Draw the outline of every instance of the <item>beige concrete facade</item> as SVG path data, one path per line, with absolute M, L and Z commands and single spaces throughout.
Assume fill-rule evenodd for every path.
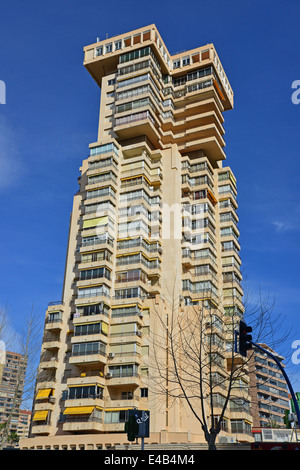
M 229 167 L 225 165 L 223 112 L 233 108 L 233 93 L 215 49 L 212 43 L 171 57 L 154 24 L 146 27 L 84 47 L 84 65 L 101 89 L 99 123 L 97 141 L 90 144 L 90 156 L 83 161 L 80 169 L 79 190 L 75 196 L 70 222 L 69 239 L 62 299 L 50 305 L 46 313 L 44 339 L 38 376 L 35 404 L 30 438 L 21 442 L 21 448 L 77 448 L 82 445 L 103 448 L 127 443 L 124 426 L 127 410 L 133 408 L 150 409 L 151 419 L 150 436 L 146 443 L 200 443 L 205 441 L 199 423 L 183 398 L 170 399 L 172 367 L 168 353 L 168 335 L 163 331 L 161 321 L 165 323 L 176 313 L 178 319 L 203 304 L 219 321 L 210 332 L 217 344 L 222 343 L 222 353 L 213 373 L 221 375 L 231 364 L 230 343 L 226 337 L 233 309 L 235 318 L 241 318 L 243 310 L 239 251 L 236 180 Z M 226 410 L 220 436 L 229 442 L 249 442 L 251 419 L 248 407 Z M 215 392 L 214 417 L 221 413 L 222 385 Z M 246 378 L 239 394 L 248 400 L 248 383 Z M 163 373 L 159 384 L 154 372 L 159 362 Z M 205 403 L 206 419 L 212 419 L 210 407 Z M 160 348 L 154 350 L 158 337 L 161 341 Z
M 269 356 L 254 348 L 251 352 L 249 364 L 250 379 L 251 407 L 251 413 L 253 421 L 253 427 L 257 430 L 263 428 L 286 428 L 284 421 L 284 416 L 286 411 L 290 412 L 290 397 L 286 382 L 284 377 L 275 361 Z M 279 359 L 283 365 L 284 358 L 266 344 L 260 344 L 260 346 L 269 351 Z

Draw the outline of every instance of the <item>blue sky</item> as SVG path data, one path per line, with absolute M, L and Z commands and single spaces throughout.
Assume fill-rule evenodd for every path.
M 300 79 L 300 44 L 299 25 L 300 5 L 297 0 L 280 1 L 258 0 L 200 2 L 192 0 L 186 4 L 155 0 L 145 5 L 138 1 L 112 2 L 66 0 L 49 2 L 12 0 L 0 6 L 0 79 L 6 83 L 6 105 L 0 105 L 0 127 L 1 267 L 0 305 L 8 305 L 14 328 L 18 331 L 22 318 L 34 307 L 43 317 L 49 301 L 59 300 L 61 296 L 67 243 L 68 227 L 73 195 L 78 190 L 77 179 L 82 159 L 87 156 L 89 143 L 96 140 L 98 120 L 99 90 L 83 66 L 83 47 L 100 39 L 155 23 L 171 54 L 209 43 L 214 43 L 235 94 L 235 110 L 225 113 L 225 133 L 227 161 L 238 180 L 241 253 L 246 286 L 255 298 L 260 287 L 264 294 L 275 298 L 275 311 L 286 316 L 285 324 L 293 328 L 293 339 L 300 339 L 299 265 L 300 261 L 300 194 L 299 190 L 300 158 L 299 146 L 300 106 L 292 103 L 292 82 Z M 300 390 L 300 365 L 290 367 L 296 389 Z M 286 346 L 292 353 L 290 341 Z

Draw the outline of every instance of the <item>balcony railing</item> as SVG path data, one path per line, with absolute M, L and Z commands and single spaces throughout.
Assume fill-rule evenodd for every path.
M 59 301 L 53 301 L 48 303 L 48 306 L 55 306 L 64 305 L 64 302 L 61 300 L 57 300 Z

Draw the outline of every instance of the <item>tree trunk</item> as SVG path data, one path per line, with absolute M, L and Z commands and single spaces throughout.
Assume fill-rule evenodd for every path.
M 216 435 L 211 435 L 209 440 L 208 443 L 208 450 L 217 450 L 215 443 L 216 437 Z

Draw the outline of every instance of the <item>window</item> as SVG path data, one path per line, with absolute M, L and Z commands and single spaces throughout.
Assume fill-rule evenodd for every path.
M 118 299 L 130 298 L 139 297 L 145 296 L 146 299 L 146 292 L 142 289 L 138 287 L 134 287 L 136 288 L 133 288 L 118 290 L 115 291 L 115 298 Z
M 98 268 L 80 271 L 80 280 L 86 280 L 104 277 L 109 280 L 110 280 L 111 275 L 110 271 L 106 268 L 104 267 L 100 267 L 102 268 Z
M 101 236 L 83 237 L 82 242 L 82 246 L 89 246 L 94 245 L 107 243 L 112 246 L 113 246 L 113 239 L 106 233 Z
M 68 399 L 75 399 L 94 398 L 103 399 L 103 388 L 96 385 L 92 385 L 90 386 L 89 386 L 70 387 L 68 394 Z
M 251 424 L 243 420 L 231 420 L 231 432 L 234 433 L 251 433 Z
M 103 285 L 98 286 L 89 288 L 82 288 L 78 289 L 78 298 L 92 297 L 103 296 L 109 297 L 110 295 L 110 290 L 107 286 Z
M 114 143 L 108 143 L 110 144 L 105 144 L 100 146 L 94 147 L 90 149 L 90 156 L 99 155 L 111 152 L 114 152 L 117 156 L 118 152 L 118 149 Z
M 88 305 L 81 307 L 77 307 L 76 312 L 74 315 L 75 319 L 76 317 L 102 314 L 108 316 L 109 309 L 110 307 L 102 302 L 96 304 Z
M 110 366 L 109 369 L 109 373 L 110 373 L 112 377 L 130 377 L 137 376 L 138 368 L 139 367 L 135 364 L 123 364 L 125 365 L 115 366 Z
M 139 49 L 134 51 L 130 53 L 124 54 L 120 56 L 120 63 L 128 62 L 129 61 L 143 57 L 144 57 L 151 54 L 152 56 L 150 47 L 146 47 L 146 48 Z M 125 38 L 124 41 L 126 46 L 131 45 L 131 38 Z M 128 41 L 128 43 L 125 42 Z M 129 42 L 130 40 L 130 44 Z
M 117 273 L 116 276 L 116 281 L 117 283 L 126 282 L 131 282 L 140 280 L 144 282 L 146 282 L 147 278 L 145 273 L 141 270 L 132 270 L 130 271 L 126 271 L 121 273 Z
M 112 187 L 108 186 L 103 188 L 90 191 L 87 192 L 86 200 L 87 199 L 97 198 L 99 197 L 110 196 L 114 198 L 116 197 L 114 189 Z
M 133 399 L 134 396 L 132 391 L 125 391 L 121 392 L 121 399 L 124 400 L 129 400 Z
M 73 344 L 72 349 L 72 356 L 86 355 L 97 354 L 105 355 L 106 350 L 106 346 L 104 343 L 97 341 L 99 342 L 92 342 Z
M 105 201 L 105 202 L 98 204 L 89 204 L 85 206 L 85 214 L 89 214 L 90 213 L 95 212 L 101 217 L 105 215 L 104 213 L 108 211 L 115 213 L 115 206 L 110 202 L 112 201 Z
M 135 306 L 127 307 L 122 307 L 112 308 L 112 318 L 127 316 L 139 315 L 141 312 L 140 307 L 137 306 L 139 305 L 133 305 Z
M 115 50 L 120 50 L 122 46 L 122 41 L 120 40 L 116 41 L 115 40 L 114 46 L 115 44 Z
M 129 411 L 127 410 L 121 410 L 119 411 L 109 411 L 105 412 L 105 423 L 123 423 L 127 421 L 128 421 Z
M 107 334 L 107 324 L 100 322 L 96 322 L 98 323 L 93 323 L 85 324 L 75 325 L 74 330 L 74 336 L 88 335 L 91 334 L 101 334 L 99 333 Z
M 91 162 L 89 162 L 89 170 L 93 170 L 101 168 L 105 168 L 105 167 L 113 165 L 113 166 L 117 167 L 118 163 L 114 158 L 110 157 L 110 158 L 103 159 Z
M 82 254 L 81 259 L 81 263 L 88 263 L 105 260 L 111 261 L 111 254 L 110 252 L 106 250 L 101 250 L 103 251 L 97 251 L 90 253 Z
M 138 348 L 136 343 L 120 343 L 115 345 L 111 344 L 110 347 L 110 353 L 117 356 L 133 356 L 139 353 Z
M 105 48 L 105 52 L 107 53 L 112 52 L 112 43 L 110 43 L 106 45 Z
M 118 336 L 122 336 L 135 335 L 138 331 L 136 323 L 123 323 L 119 324 L 115 324 L 111 325 L 110 334 L 111 337 Z
M 101 56 L 103 53 L 103 48 L 101 45 L 99 48 L 98 46 L 95 50 L 95 56 L 98 57 L 96 56 Z
M 53 322 L 63 321 L 62 320 L 62 313 L 60 312 L 53 312 L 48 314 L 48 322 L 52 323 Z
M 221 430 L 228 432 L 228 423 L 226 419 L 222 419 L 221 422 Z M 214 416 L 212 417 L 211 418 L 212 425 L 215 429 L 218 425 L 220 416 Z
M 143 398 L 147 398 L 148 396 L 148 388 L 141 388 L 140 391 L 140 397 Z

